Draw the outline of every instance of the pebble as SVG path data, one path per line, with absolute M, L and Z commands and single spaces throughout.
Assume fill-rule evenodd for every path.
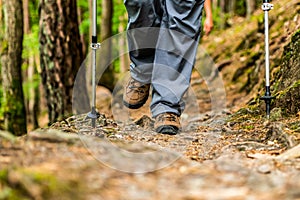
M 271 173 L 272 169 L 273 168 L 269 165 L 271 164 L 264 164 L 260 165 L 257 169 L 257 171 L 260 173 L 267 174 Z

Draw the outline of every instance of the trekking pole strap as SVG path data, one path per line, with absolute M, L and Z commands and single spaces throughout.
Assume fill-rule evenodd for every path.
M 263 4 L 262 5 L 262 9 L 263 11 L 267 11 L 272 10 L 274 6 L 272 6 L 274 5 L 268 2 L 270 1 L 266 1 L 264 0 Z

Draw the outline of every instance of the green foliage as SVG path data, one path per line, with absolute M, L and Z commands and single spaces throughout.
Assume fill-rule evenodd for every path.
M 113 14 L 114 12 L 112 22 L 113 22 L 113 26 L 112 28 L 113 34 L 115 34 L 119 33 L 118 29 L 120 24 L 123 24 L 124 27 L 126 27 L 127 21 L 123 16 L 126 16 L 126 10 L 122 0 L 114 0 L 113 3 L 114 3 Z
M 119 32 L 118 28 L 121 22 L 126 28 L 127 20 L 128 19 L 122 19 L 122 16 L 126 16 L 126 10 L 122 0 L 113 0 L 113 17 L 112 21 L 113 26 L 112 28 L 113 34 L 117 34 Z M 92 13 L 90 13 L 91 8 L 90 10 L 89 6 L 88 1 L 84 0 L 78 0 L 77 3 L 78 7 L 81 9 L 82 13 L 82 20 L 79 27 L 80 29 L 80 33 L 83 35 L 88 36 L 91 25 L 92 25 L 91 18 Z M 102 9 L 101 8 L 101 1 L 97 1 L 97 33 L 101 32 L 100 28 L 101 18 Z
M 23 48 L 22 57 L 23 59 L 27 59 L 30 57 L 34 56 L 39 55 L 39 39 L 38 41 L 39 33 L 39 29 L 38 24 L 34 24 L 31 29 L 31 33 L 27 34 L 24 35 L 23 44 Z
M 31 27 L 32 26 L 38 26 L 39 22 L 39 12 L 38 14 L 39 6 L 39 0 L 30 0 L 29 3 L 30 20 Z
M 2 84 L 1 82 L 0 89 L 0 121 L 4 120 L 3 119 L 3 102 L 2 104 L 3 100 L 3 93 Z
M 34 98 L 33 93 L 32 93 L 29 91 L 33 88 L 36 92 L 37 87 L 38 88 L 40 84 L 40 75 L 38 74 L 34 74 L 33 79 L 29 79 L 23 82 L 23 87 L 24 95 L 25 99 L 33 100 Z
M 89 6 L 89 1 L 83 0 L 78 0 L 77 3 L 77 5 L 80 9 L 82 13 L 81 12 L 82 18 L 82 22 L 81 20 L 79 28 L 80 30 L 80 34 L 84 35 L 88 35 L 89 34 L 89 30 L 91 25 L 90 19 Z M 97 7 L 100 8 L 100 6 Z
M 31 29 L 31 33 L 27 34 L 24 35 L 23 43 L 23 47 L 22 58 L 25 60 L 29 60 L 27 59 L 38 57 L 39 55 L 39 39 L 38 41 L 39 28 L 37 24 L 33 24 Z M 35 97 L 31 95 L 35 95 L 29 91 L 36 91 L 40 84 L 40 76 L 38 73 L 34 73 L 32 78 L 27 77 L 23 78 L 23 82 L 22 87 L 23 85 L 24 98 L 27 100 L 33 100 L 34 98 Z M 23 62 L 22 67 L 22 71 L 24 71 L 25 72 L 28 68 L 28 62 Z M 36 68 L 36 63 L 31 63 L 33 68 Z
M 214 28 L 215 29 L 220 29 L 221 25 L 222 24 L 224 19 L 221 18 L 220 15 L 221 10 L 218 6 L 216 9 L 215 7 L 212 11 L 213 16 Z
M 246 6 L 246 2 L 243 0 L 237 0 L 236 3 L 235 14 L 239 15 L 240 16 L 246 16 L 246 11 L 247 13 Z
M 77 0 L 77 4 L 81 11 L 82 18 L 80 24 L 79 23 L 80 34 L 84 36 L 84 39 L 86 43 L 86 46 L 89 46 L 90 38 L 89 34 L 91 26 L 92 26 L 91 17 L 92 13 L 90 13 L 91 8 L 89 8 L 89 4 L 88 1 L 84 0 Z M 127 22 L 127 15 L 125 7 L 123 3 L 123 0 L 113 0 L 113 8 L 112 29 L 112 34 L 115 35 L 119 33 L 119 26 L 121 25 L 126 28 Z M 101 31 L 100 27 L 102 10 L 101 3 L 101 1 L 97 1 L 97 32 L 100 36 Z M 120 64 L 118 59 L 113 64 L 114 68 L 114 72 L 118 72 L 120 69 Z M 112 52 L 117 52 L 114 48 Z M 103 41 L 98 41 L 101 42 Z

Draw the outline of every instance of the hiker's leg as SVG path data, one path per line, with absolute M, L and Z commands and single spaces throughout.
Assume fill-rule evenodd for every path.
M 157 47 L 155 55 L 154 66 L 152 77 L 153 94 L 152 97 L 151 109 L 153 117 L 154 117 L 161 113 L 170 112 L 180 115 L 184 109 L 184 105 L 181 100 L 189 86 L 191 74 L 195 59 L 195 55 L 197 50 L 199 37 L 201 30 L 201 20 L 204 0 L 187 0 L 183 1 L 175 0 L 165 0 L 163 6 L 163 15 L 159 37 L 157 43 Z
M 143 83 L 150 83 L 151 79 L 152 71 L 153 67 L 153 63 L 158 32 L 161 22 L 162 11 L 161 4 L 161 0 L 125 0 L 124 3 L 126 7 L 128 14 L 128 23 L 127 32 L 129 48 L 131 62 L 130 68 L 131 76 L 136 80 Z

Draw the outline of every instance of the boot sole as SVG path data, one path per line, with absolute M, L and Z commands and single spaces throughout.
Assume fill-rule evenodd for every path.
M 165 126 L 161 126 L 157 128 L 156 127 L 156 132 L 159 133 L 163 134 L 174 135 L 178 134 L 179 130 L 179 128 L 174 126 L 168 125 L 163 125 Z

